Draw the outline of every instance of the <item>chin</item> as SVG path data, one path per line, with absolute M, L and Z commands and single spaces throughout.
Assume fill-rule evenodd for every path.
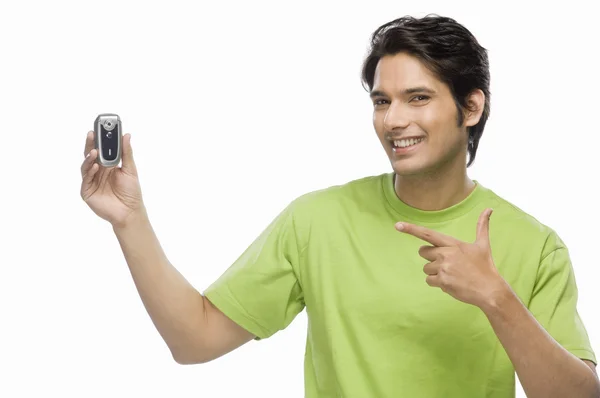
M 394 168 L 394 171 L 396 175 L 404 177 L 418 176 L 423 174 L 423 171 L 419 169 L 407 169 L 403 168 L 397 169 L 399 168 Z
M 392 167 L 394 171 L 397 175 L 405 177 L 425 175 L 431 168 L 424 164 L 417 162 L 413 159 L 395 159 L 392 163 Z

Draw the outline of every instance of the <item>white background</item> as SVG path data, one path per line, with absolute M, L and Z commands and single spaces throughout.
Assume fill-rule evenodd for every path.
M 598 208 L 598 79 L 596 57 L 597 19 L 588 2 L 571 1 L 560 7 L 536 6 L 524 1 L 495 8 L 484 2 L 372 1 L 355 2 L 247 2 L 37 1 L 3 2 L 0 8 L 2 152 L 0 174 L 0 309 L 0 396 L 130 397 L 302 397 L 306 316 L 303 311 L 287 329 L 262 342 L 252 342 L 218 360 L 205 365 L 183 366 L 175 363 L 142 305 L 110 225 L 95 216 L 79 196 L 84 139 L 98 113 L 112 112 L 121 115 L 125 134 L 130 132 L 144 196 L 151 220 L 169 259 L 199 291 L 216 279 L 292 199 L 306 192 L 392 170 L 373 129 L 370 100 L 360 84 L 359 73 L 370 33 L 383 23 L 404 15 L 422 16 L 431 12 L 452 17 L 467 27 L 489 51 L 492 79 L 492 112 L 469 175 L 557 231 L 570 249 L 580 294 L 579 309 L 597 354 L 600 350 L 597 227 L 600 223 Z

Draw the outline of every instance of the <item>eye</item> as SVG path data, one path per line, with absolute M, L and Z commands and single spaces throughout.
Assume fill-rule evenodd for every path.
M 414 100 L 421 101 L 425 101 L 429 99 L 430 99 L 430 97 L 425 95 L 417 95 L 411 99 L 411 103 Z
M 374 105 L 383 105 L 387 103 L 388 101 L 384 99 L 376 99 L 373 101 Z

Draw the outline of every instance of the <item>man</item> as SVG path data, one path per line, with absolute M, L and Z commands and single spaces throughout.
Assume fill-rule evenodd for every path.
M 577 290 L 568 250 L 556 232 L 467 176 L 467 167 L 473 163 L 490 109 L 488 54 L 466 28 L 449 18 L 430 16 L 419 19 L 404 17 L 383 25 L 373 34 L 370 52 L 363 65 L 363 78 L 373 101 L 375 130 L 392 165 L 393 173 L 367 177 L 306 194 L 292 201 L 221 277 L 200 295 L 169 263 L 156 238 L 143 205 L 129 134 L 124 137 L 123 168 L 101 169 L 94 161 L 97 155 L 89 133 L 85 153 L 89 155 L 82 165 L 82 197 L 99 216 L 112 224 L 144 304 L 177 362 L 184 364 L 209 362 L 253 339 L 264 339 L 287 327 L 304 307 L 309 321 L 305 365 L 306 397 L 515 397 L 515 370 L 528 397 L 600 397 L 600 386 L 595 369 L 597 361 L 576 308 Z

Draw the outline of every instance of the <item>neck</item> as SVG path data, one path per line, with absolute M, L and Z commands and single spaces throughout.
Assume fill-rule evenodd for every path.
M 472 191 L 475 187 L 475 183 L 467 176 L 465 164 L 463 163 L 455 166 L 424 174 L 404 176 L 395 174 L 394 183 L 396 194 L 404 203 L 419 210 L 430 211 L 442 210 L 452 206 L 464 200 Z

